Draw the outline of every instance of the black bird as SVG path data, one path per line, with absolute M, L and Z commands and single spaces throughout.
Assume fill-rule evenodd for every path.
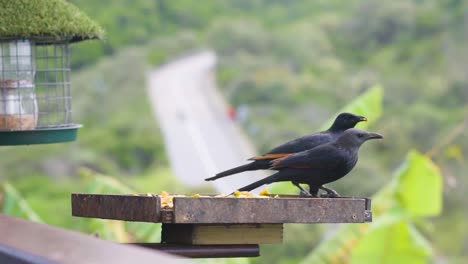
M 323 187 L 324 184 L 338 180 L 350 172 L 354 167 L 358 160 L 358 151 L 361 145 L 368 140 L 373 139 L 380 139 L 384 137 L 379 134 L 369 132 L 359 129 L 353 128 L 345 131 L 336 141 L 324 144 L 315 148 L 297 153 L 271 161 L 271 168 L 279 171 L 272 175 L 239 189 L 239 191 L 249 191 L 266 184 L 285 181 L 290 181 L 301 190 L 301 193 L 305 193 L 313 196 L 317 196 L 318 190 L 321 189 L 326 190 L 329 197 L 335 197 L 339 196 L 336 192 L 330 189 Z M 305 191 L 299 184 L 305 184 L 309 185 L 309 192 Z
M 335 140 L 346 130 L 355 126 L 358 122 L 367 121 L 366 117 L 361 116 L 349 113 L 340 113 L 337 117 L 332 125 L 328 130 L 307 135 L 293 140 L 274 148 L 268 152 L 262 155 L 250 158 L 253 162 L 243 165 L 221 172 L 210 178 L 204 179 L 207 181 L 211 181 L 234 174 L 247 171 L 250 171 L 270 168 L 270 161 L 279 158 L 285 157 L 293 153 L 304 151 Z

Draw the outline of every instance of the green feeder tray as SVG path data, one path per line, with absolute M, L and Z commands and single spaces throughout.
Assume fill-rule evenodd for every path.
M 45 144 L 54 143 L 75 141 L 77 134 L 77 130 L 83 125 L 74 125 L 72 126 L 56 128 L 45 128 L 32 130 L 10 131 L 0 131 L 0 145 L 4 146 L 11 145 L 20 145 L 41 144 Z

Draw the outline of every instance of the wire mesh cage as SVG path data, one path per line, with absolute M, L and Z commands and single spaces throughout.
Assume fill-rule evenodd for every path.
M 67 42 L 55 43 L 51 45 L 38 45 L 34 42 L 27 40 L 13 40 L 9 41 L 0 41 L 0 131 L 7 131 L 39 129 L 73 126 L 71 105 L 69 49 Z
M 49 143 L 74 140 L 76 136 L 76 129 L 80 126 L 73 124 L 72 118 L 69 41 L 40 42 L 24 39 L 0 39 L 0 144 L 22 144 Z M 30 131 L 26 138 L 23 133 L 19 143 L 16 143 L 13 132 L 22 132 Z M 68 130 L 72 130 L 72 134 L 62 134 Z
M 70 71 L 69 52 L 69 47 L 67 42 L 62 42 L 51 45 L 42 45 L 36 46 L 36 65 L 35 86 L 38 110 L 37 123 L 37 129 L 73 126 L 72 120 Z

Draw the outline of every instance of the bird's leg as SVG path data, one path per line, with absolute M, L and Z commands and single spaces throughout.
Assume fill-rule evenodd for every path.
M 327 194 L 321 195 L 321 197 L 332 198 L 340 197 L 340 195 L 334 190 L 326 187 L 322 185 L 318 188 L 327 192 L 325 193 Z
M 312 197 L 318 197 L 318 195 L 319 187 L 313 185 L 309 185 L 309 193 L 310 193 Z
M 294 185 L 300 189 L 300 195 L 303 196 L 311 196 L 310 192 L 301 187 L 299 183 L 295 182 L 292 182 L 293 184 Z

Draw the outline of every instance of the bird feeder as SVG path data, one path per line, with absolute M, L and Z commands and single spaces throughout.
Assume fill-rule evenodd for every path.
M 72 216 L 155 223 L 162 223 L 161 242 L 154 241 L 147 243 L 137 243 L 137 245 L 187 257 L 199 258 L 228 257 L 254 257 L 260 255 L 259 244 L 281 243 L 283 239 L 283 225 L 293 223 L 311 224 L 326 223 L 363 223 L 372 221 L 371 200 L 367 198 L 344 197 L 336 198 L 316 198 L 292 195 L 269 195 L 240 198 L 223 195 L 170 195 L 166 194 L 156 195 L 152 194 L 138 195 L 86 194 L 76 193 L 71 196 Z
M 16 1 L 0 0 L 0 66 L 0 145 L 40 144 L 72 141 L 76 139 L 77 129 L 82 125 L 74 124 L 72 117 L 72 103 L 70 75 L 70 43 L 90 39 L 100 38 L 103 30 L 71 4 L 63 0 L 41 1 L 24 0 Z

